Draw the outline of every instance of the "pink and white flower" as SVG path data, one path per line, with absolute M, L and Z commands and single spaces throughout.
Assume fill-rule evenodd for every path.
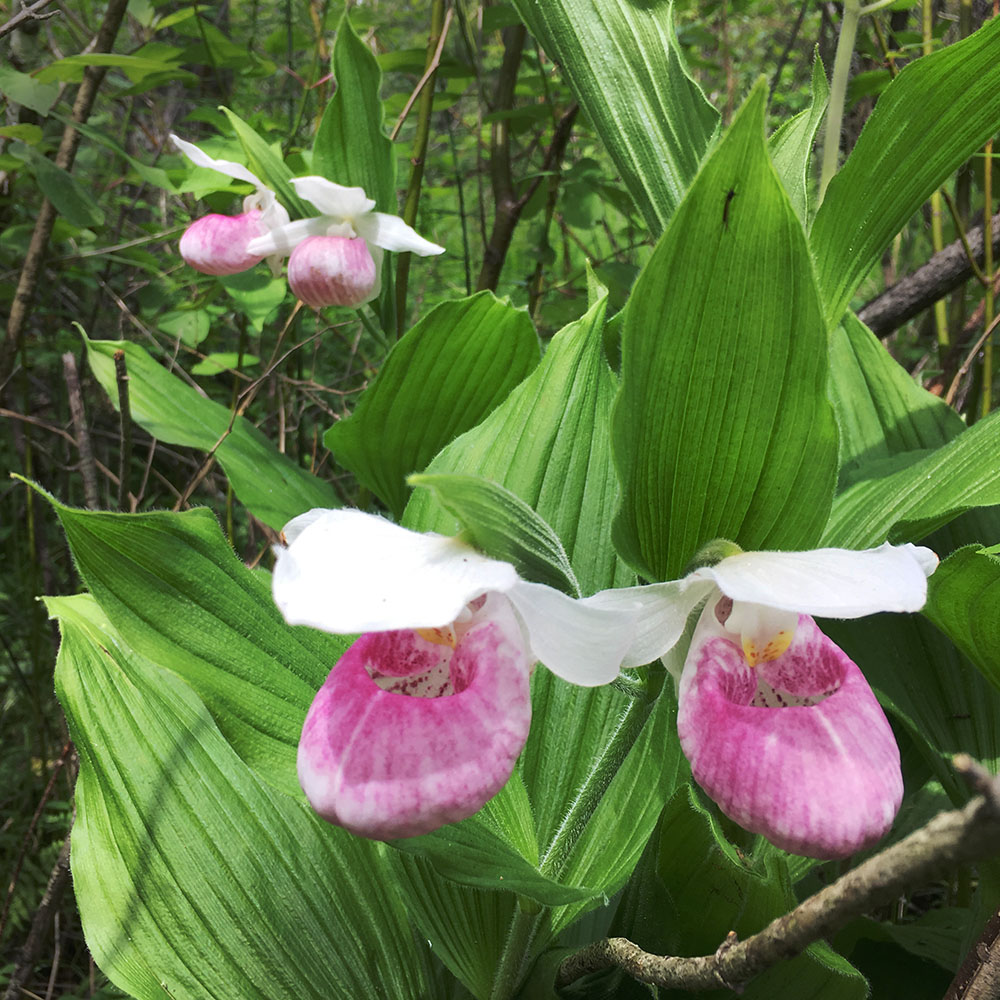
M 505 785 L 527 737 L 531 712 L 529 676 L 537 660 L 571 683 L 593 686 L 613 680 L 634 632 L 637 614 L 631 601 L 626 609 L 594 606 L 593 599 L 574 599 L 550 587 L 521 580 L 511 564 L 487 558 L 458 539 L 409 531 L 381 518 L 354 510 L 311 510 L 285 527 L 286 546 L 277 548 L 273 595 L 287 621 L 337 633 L 363 633 L 334 667 L 307 714 L 298 750 L 298 776 L 308 799 L 321 816 L 360 835 L 381 839 L 418 835 L 473 814 Z
M 383 251 L 413 252 L 425 256 L 443 253 L 444 248 L 425 239 L 399 217 L 374 211 L 375 203 L 361 187 L 344 187 L 317 175 L 292 179 L 299 195 L 311 202 L 321 212 L 319 216 L 289 223 L 253 240 L 248 248 L 253 254 L 289 256 L 288 276 L 291 289 L 305 303 L 317 308 L 329 305 L 358 306 L 377 297 L 380 291 Z
M 248 270 L 269 255 L 253 253 L 248 249 L 251 241 L 289 223 L 289 215 L 274 193 L 242 164 L 210 157 L 196 146 L 172 134 L 171 138 L 176 148 L 197 166 L 209 168 L 232 178 L 252 184 L 257 190 L 243 200 L 243 213 L 237 216 L 226 216 L 213 213 L 198 219 L 189 226 L 181 238 L 179 248 L 182 259 L 197 270 L 210 275 L 229 275 Z M 280 274 L 280 256 L 274 256 L 268 261 L 273 274 Z
M 937 557 L 925 547 L 884 545 L 867 551 L 826 549 L 804 552 L 737 552 L 674 583 L 633 589 L 635 596 L 655 614 L 689 612 L 705 600 L 679 679 L 678 733 L 695 779 L 728 817 L 786 850 L 820 858 L 843 857 L 878 840 L 889 830 L 903 793 L 899 755 L 889 723 L 858 667 L 820 630 L 810 615 L 848 619 L 883 611 L 916 612 L 926 603 L 927 577 L 937 565 Z M 640 646 L 626 653 L 626 663 L 666 652 L 649 631 L 642 631 Z

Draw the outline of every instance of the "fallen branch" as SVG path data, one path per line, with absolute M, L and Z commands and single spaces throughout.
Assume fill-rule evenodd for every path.
M 726 987 L 736 989 L 779 961 L 797 956 L 813 943 L 826 938 L 858 916 L 897 897 L 900 893 L 947 873 L 958 865 L 1000 855 L 1000 781 L 966 755 L 957 755 L 953 766 L 979 794 L 962 809 L 941 813 L 923 827 L 874 856 L 743 942 L 732 931 L 713 955 L 694 957 L 660 956 L 647 953 L 626 938 L 612 938 L 593 943 L 565 960 L 560 967 L 556 985 L 565 986 L 590 973 L 617 967 L 640 982 L 671 989 L 699 991 Z M 1000 950 L 995 948 L 985 972 L 996 972 Z
M 968 280 L 975 272 L 962 240 L 958 240 L 932 256 L 928 262 L 884 291 L 865 305 L 858 313 L 859 318 L 878 336 L 885 336 Z M 973 258 L 979 263 L 984 259 L 984 227 L 980 226 L 967 233 L 966 239 Z M 994 251 L 1000 251 L 1000 212 L 992 218 L 992 228 Z

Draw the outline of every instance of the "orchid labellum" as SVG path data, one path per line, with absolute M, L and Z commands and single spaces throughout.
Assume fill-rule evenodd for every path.
M 633 635 L 636 616 L 633 600 L 625 608 L 601 607 L 520 578 L 511 564 L 487 558 L 458 539 L 410 531 L 357 510 L 314 510 L 295 519 L 284 528 L 286 545 L 278 548 L 272 586 L 276 603 L 288 621 L 336 633 L 363 633 L 333 668 L 307 714 L 298 751 L 298 776 L 309 801 L 321 816 L 360 835 L 383 839 L 421 834 L 474 813 L 506 783 L 527 737 L 531 713 L 528 678 L 536 660 L 573 684 L 596 685 L 613 680 Z
M 252 184 L 257 190 L 243 200 L 243 213 L 237 216 L 210 214 L 200 218 L 190 225 L 181 237 L 179 248 L 182 259 L 197 270 L 210 275 L 229 275 L 248 270 L 269 255 L 250 252 L 249 247 L 251 241 L 266 234 L 273 228 L 283 226 L 289 222 L 289 215 L 271 190 L 243 165 L 231 161 L 212 158 L 193 144 L 171 134 L 174 146 L 196 165 L 212 169 L 232 178 Z M 273 257 L 269 262 L 273 273 L 280 274 L 280 257 Z
M 876 841 L 887 832 L 900 805 L 903 790 L 899 755 L 889 723 L 858 667 L 818 627 L 810 615 L 848 619 L 884 611 L 914 612 L 926 603 L 927 579 L 938 560 L 926 547 L 885 545 L 868 551 L 830 549 L 802 552 L 739 552 L 691 573 L 683 581 L 634 589 L 637 598 L 647 604 L 653 621 L 665 603 L 689 612 L 705 600 L 679 679 L 678 733 L 695 779 L 729 817 L 788 851 L 823 858 L 843 857 Z M 648 633 L 641 651 L 630 650 L 625 661 L 655 652 Z
M 360 187 L 344 187 L 317 175 L 292 179 L 299 195 L 313 203 L 322 214 L 313 218 L 291 222 L 252 241 L 249 248 L 251 253 L 289 255 L 288 278 L 293 292 L 305 303 L 316 308 L 333 305 L 354 307 L 376 298 L 380 292 L 383 250 L 410 252 L 423 256 L 441 254 L 445 249 L 425 239 L 399 217 L 374 211 L 375 204 Z

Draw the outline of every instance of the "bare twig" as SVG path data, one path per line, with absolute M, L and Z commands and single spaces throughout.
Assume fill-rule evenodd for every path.
M 132 446 L 132 424 L 130 412 L 127 369 L 124 350 L 116 350 L 113 356 L 118 394 L 120 426 L 119 479 L 118 509 L 126 513 L 131 510 L 128 485 Z
M 957 865 L 1000 854 L 1000 779 L 993 778 L 965 755 L 958 755 L 954 766 L 981 793 L 962 809 L 941 813 L 920 829 L 871 858 L 741 943 L 732 931 L 713 955 L 698 957 L 652 956 L 624 937 L 597 941 L 562 962 L 556 984 L 566 985 L 591 972 L 618 967 L 638 981 L 667 988 L 700 991 L 722 987 L 736 988 L 779 961 L 797 956 L 811 944 L 826 937 L 856 917 L 912 888 L 952 870 Z
M 49 19 L 60 12 L 54 11 L 45 14 L 40 13 L 44 8 L 54 1 L 52 0 L 37 0 L 29 6 L 25 6 L 22 0 L 21 10 L 0 27 L 0 38 L 15 30 L 25 21 L 35 21 Z
M 993 1000 L 1000 995 L 1000 910 L 990 918 L 983 932 L 970 950 L 945 995 L 944 1000 Z
M 390 135 L 390 141 L 395 141 L 413 106 L 423 89 L 433 78 L 439 65 L 444 46 L 454 13 L 453 8 L 449 7 L 444 15 L 444 19 L 436 45 L 426 66 L 424 73 L 407 100 Z
M 63 356 L 64 376 L 67 388 L 71 416 L 80 458 L 79 468 L 83 482 L 85 501 L 87 508 L 95 511 L 99 506 L 99 499 L 96 470 L 89 432 L 87 427 L 84 406 L 75 357 L 72 352 L 65 352 Z
M 53 767 L 52 773 L 22 839 L 22 845 L 11 875 L 0 919 L 0 938 L 2 938 L 22 866 L 36 828 L 53 792 L 58 776 L 74 751 L 72 741 L 67 741 Z
M 961 381 L 968 370 L 972 362 L 989 337 L 1000 323 L 1000 315 L 998 315 L 988 327 L 968 352 L 965 359 L 957 371 L 945 396 L 945 400 L 950 406 L 954 399 Z
M 878 336 L 885 336 L 965 282 L 973 273 L 963 241 L 958 240 L 932 256 L 927 263 L 902 279 L 866 304 L 857 314 Z M 966 233 L 966 242 L 977 262 L 984 258 L 984 227 L 980 226 Z M 1000 251 L 1000 212 L 993 217 L 992 231 L 994 248 Z
M 0 346 L 0 385 L 5 384 L 14 364 L 41 272 L 45 254 L 57 213 L 51 202 L 46 197 L 41 204 L 11 307 L 5 339 Z M 80 140 L 80 133 L 74 125 L 88 120 L 100 84 L 104 78 L 106 67 L 91 65 L 84 68 L 83 78 L 76 95 L 70 121 L 66 126 L 54 161 L 57 166 L 66 171 L 71 170 Z M 102 23 L 90 51 L 97 53 L 105 53 L 110 51 L 125 13 L 128 0 L 109 0 Z
M 27 980 L 44 944 L 54 912 L 58 909 L 63 893 L 69 882 L 70 833 L 67 834 L 52 872 L 43 897 L 35 914 L 27 937 L 18 955 L 14 969 L 11 974 L 3 1000 L 18 1000 L 22 995 L 22 986 Z

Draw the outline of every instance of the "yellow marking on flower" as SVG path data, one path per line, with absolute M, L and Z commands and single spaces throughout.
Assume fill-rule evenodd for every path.
M 458 637 L 454 624 L 433 628 L 419 628 L 415 630 L 419 636 L 432 643 L 449 646 L 454 649 L 457 645 Z
M 755 636 L 742 636 L 742 646 L 747 663 L 751 667 L 755 667 L 763 663 L 773 661 L 782 655 L 789 647 L 794 636 L 793 630 L 783 630 L 774 633 L 764 645 L 758 645 Z

